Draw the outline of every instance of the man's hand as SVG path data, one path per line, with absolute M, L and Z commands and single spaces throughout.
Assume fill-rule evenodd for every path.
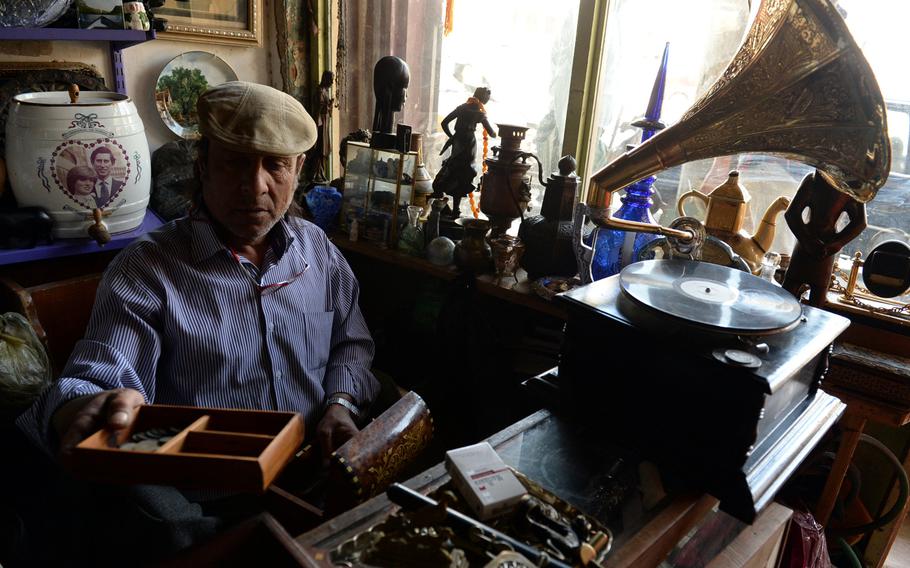
M 324 456 L 328 456 L 352 437 L 359 432 L 348 409 L 338 404 L 331 404 L 326 409 L 322 418 L 317 426 L 317 439 Z
M 123 429 L 130 423 L 137 407 L 145 403 L 143 396 L 139 391 L 125 388 L 107 391 L 75 399 L 61 406 L 53 415 L 52 422 L 60 441 L 60 453 L 68 453 L 80 442 L 100 428 L 105 427 L 113 431 Z

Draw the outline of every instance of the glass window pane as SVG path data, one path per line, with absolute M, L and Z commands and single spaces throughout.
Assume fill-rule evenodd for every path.
M 665 40 L 671 42 L 663 122 L 670 125 L 716 80 L 737 50 L 748 25 L 747 3 L 735 0 L 698 0 L 682 3 L 665 0 L 614 0 L 611 4 L 607 30 L 605 55 L 595 114 L 596 136 L 590 152 L 591 173 L 624 152 L 627 144 L 639 142 L 641 132 L 629 125 L 643 115 Z M 902 40 L 910 13 L 910 4 L 903 0 L 869 2 L 862 0 L 840 0 L 839 6 L 854 37 L 874 71 L 888 108 L 888 124 L 892 145 L 892 169 L 887 183 L 867 206 L 869 228 L 843 249 L 847 255 L 859 250 L 867 254 L 875 244 L 890 237 L 906 239 L 910 229 L 910 87 L 902 61 L 905 57 Z M 793 196 L 802 178 L 813 169 L 805 164 L 772 156 L 744 154 L 694 162 L 658 173 L 652 213 L 665 226 L 677 216 L 675 202 L 680 195 L 695 188 L 707 194 L 725 180 L 728 170 L 740 170 L 740 181 L 751 193 L 751 219 L 746 219 L 745 230 L 752 233 L 768 205 L 779 195 Z M 772 249 L 789 253 L 796 241 L 780 216 Z M 704 213 L 694 201 L 687 205 L 687 213 L 703 218 Z
M 748 16 L 748 4 L 740 0 L 692 0 L 685 2 L 670 0 L 615 0 L 610 3 L 599 89 L 596 98 L 594 139 L 591 150 L 590 172 L 594 172 L 625 151 L 626 144 L 640 142 L 641 130 L 630 125 L 644 116 L 665 43 L 669 42 L 668 72 L 661 120 L 666 124 L 673 124 L 722 73 L 738 48 L 745 30 Z
M 887 183 L 867 205 L 868 227 L 859 237 L 847 245 L 843 252 L 850 254 L 859 250 L 866 256 L 876 244 L 894 237 L 910 243 L 910 159 L 907 151 L 910 140 L 910 83 L 907 79 L 906 63 L 906 40 L 907 24 L 910 20 L 910 4 L 904 0 L 879 0 L 875 2 L 852 0 L 841 0 L 839 4 L 849 28 L 873 70 L 887 106 L 888 133 L 891 140 L 892 156 L 891 170 Z
M 380 57 L 390 54 L 404 58 L 411 68 L 411 81 L 405 108 L 396 119 L 424 134 L 424 157 L 431 175 L 435 175 L 446 155 L 438 155 L 447 138 L 438 125 L 449 112 L 472 96 L 475 88 L 485 85 L 492 90 L 492 99 L 486 106 L 489 120 L 495 125 L 500 123 L 530 126 L 522 149 L 539 155 L 546 171 L 555 170 L 562 146 L 578 15 L 578 1 L 524 0 L 456 0 L 453 32 L 443 38 L 442 31 L 444 1 L 434 0 L 405 2 L 392 0 L 355 0 L 347 3 L 348 90 L 351 106 L 341 112 L 341 135 L 359 128 L 370 128 L 372 121 L 372 67 Z M 532 205 L 533 213 L 539 212 L 541 197 L 535 177 Z M 477 127 L 478 154 L 483 146 L 481 135 L 482 128 Z M 462 214 L 469 214 L 470 206 L 466 198 L 462 203 Z M 390 26 L 395 33 L 379 33 L 382 25 Z M 489 145 L 491 150 L 499 141 L 491 138 Z M 481 160 L 479 154 L 476 167 L 480 170 Z

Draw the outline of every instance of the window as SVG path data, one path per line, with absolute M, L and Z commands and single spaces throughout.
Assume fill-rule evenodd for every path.
M 476 87 L 487 86 L 492 90 L 491 101 L 485 106 L 492 124 L 516 124 L 530 127 L 522 147 L 540 157 L 546 171 L 555 169 L 562 151 L 578 13 L 578 2 L 543 0 L 456 0 L 453 32 L 443 38 L 444 4 L 442 0 L 411 1 L 383 0 L 346 1 L 347 18 L 346 27 L 349 73 L 356 71 L 357 81 L 348 81 L 350 106 L 341 111 L 341 134 L 370 127 L 373 110 L 372 71 L 375 61 L 386 55 L 397 55 L 409 63 L 411 78 L 407 101 L 396 119 L 424 135 L 424 157 L 431 175 L 435 175 L 445 156 L 438 155 L 447 138 L 439 126 L 442 118 L 472 95 Z M 539 189 L 533 193 L 532 209 L 538 213 L 542 195 Z M 478 172 L 481 164 L 481 128 L 477 128 Z M 466 198 L 462 203 L 462 215 L 470 215 L 470 204 Z M 491 138 L 490 149 L 498 142 Z
M 482 85 L 492 88 L 492 101 L 486 106 L 491 123 L 521 123 L 531 127 L 523 148 L 539 155 L 546 172 L 554 170 L 560 155 L 580 150 L 584 190 L 592 173 L 640 140 L 640 132 L 630 124 L 643 116 L 665 42 L 671 43 L 662 121 L 670 126 L 717 80 L 737 50 L 749 24 L 750 0 L 629 0 L 558 2 L 547 0 L 455 0 L 454 32 L 443 38 L 444 0 L 346 0 L 349 73 L 357 72 L 358 81 L 349 81 L 348 107 L 342 109 L 341 134 L 369 126 L 372 120 L 372 66 L 383 54 L 403 57 L 411 67 L 409 98 L 398 120 L 424 134 L 425 158 L 433 175 L 444 158 L 438 155 L 445 138 L 438 125 L 442 117 L 472 94 L 474 87 Z M 843 252 L 865 251 L 884 238 L 907 238 L 910 228 L 910 83 L 905 78 L 901 37 L 910 15 L 910 4 L 902 0 L 840 0 L 839 5 L 855 38 L 875 72 L 887 104 L 893 155 L 890 179 L 868 206 L 869 228 Z M 744 229 L 753 232 L 767 206 L 779 195 L 792 195 L 811 166 L 767 155 L 737 155 L 690 163 L 657 174 L 654 215 L 664 225 L 676 217 L 676 197 L 694 188 L 706 193 L 724 181 L 729 170 L 739 169 L 742 182 L 752 194 L 752 216 Z M 785 253 L 792 249 L 795 240 L 780 217 L 773 248 Z M 539 213 L 539 194 L 531 206 Z M 583 102 L 587 83 L 590 103 Z M 468 214 L 467 200 L 463 200 L 463 214 Z

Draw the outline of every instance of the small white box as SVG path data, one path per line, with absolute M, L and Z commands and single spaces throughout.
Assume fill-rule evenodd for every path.
M 481 443 L 452 450 L 446 453 L 446 468 L 452 478 L 455 485 L 479 519 L 484 520 L 506 513 L 526 495 L 527 491 L 514 474 L 501 459 L 488 442 Z

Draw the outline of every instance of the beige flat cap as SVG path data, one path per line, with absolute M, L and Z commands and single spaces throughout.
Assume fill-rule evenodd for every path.
M 233 81 L 218 85 L 207 90 L 197 99 L 197 109 L 200 133 L 233 151 L 281 156 L 295 156 L 301 154 L 313 146 L 317 138 L 316 125 L 301 103 L 289 94 L 265 85 L 240 81 Z

